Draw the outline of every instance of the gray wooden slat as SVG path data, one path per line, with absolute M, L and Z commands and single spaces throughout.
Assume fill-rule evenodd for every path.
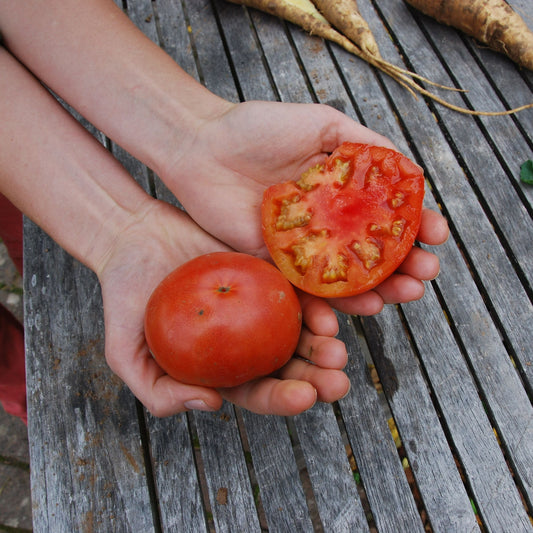
M 309 75 L 312 90 L 319 103 L 329 105 L 344 113 L 351 118 L 358 122 L 360 122 L 351 100 L 352 95 L 347 91 L 336 66 L 330 56 L 327 43 L 321 39 L 307 34 L 293 25 L 289 25 L 289 29 L 291 37 L 297 48 L 299 57 L 305 70 Z M 360 61 L 360 65 L 355 63 L 353 71 L 362 76 L 357 83 L 363 86 L 366 82 L 364 76 L 368 75 L 373 76 L 370 68 L 360 60 L 350 55 L 350 59 L 354 62 Z M 379 100 L 384 100 L 383 96 L 374 100 L 373 105 L 376 106 Z M 355 69 L 355 65 L 363 67 Z
M 97 529 L 108 531 L 153 531 L 153 522 L 134 398 L 120 380 L 112 375 L 104 360 L 103 324 L 99 286 L 96 278 L 64 252 L 39 229 L 27 221 L 25 228 L 25 300 L 27 352 L 33 355 L 27 358 L 30 454 L 32 459 L 31 477 L 33 494 L 34 530 L 39 531 L 70 532 Z
M 432 148 L 422 141 L 416 144 L 425 160 L 435 183 L 480 277 L 489 298 L 505 330 L 505 334 L 511 343 L 516 363 L 531 387 L 533 375 L 531 340 L 533 336 L 533 307 L 509 261 L 495 236 L 490 222 L 486 221 L 464 179 L 460 179 L 460 169 L 455 167 L 455 179 L 444 178 L 446 168 L 437 167 L 440 158 L 431 155 L 444 152 L 445 148 L 442 144 L 436 145 L 438 136 L 434 134 Z M 516 429 L 502 432 L 508 440 L 508 445 L 518 456 L 522 454 L 524 433 L 531 430 L 531 409 L 519 381 L 515 379 L 517 394 L 503 387 L 499 389 L 488 383 L 486 394 L 505 395 L 505 400 L 492 406 L 498 425 L 512 424 Z M 463 313 L 461 307 L 455 308 L 452 302 L 461 297 L 457 292 L 448 298 L 452 320 L 456 321 L 458 330 L 465 338 L 465 344 L 470 353 L 481 361 L 487 361 L 486 350 L 478 354 L 476 338 L 468 334 L 469 328 L 476 323 L 472 321 L 473 312 Z M 531 469 L 523 466 L 532 463 L 520 460 L 516 463 L 521 466 L 521 475 L 531 499 Z M 499 372 L 508 373 L 513 371 L 511 360 L 501 361 L 495 358 L 493 363 Z M 426 128 L 420 116 L 416 122 L 416 131 L 423 135 L 422 130 L 426 129 L 425 135 L 429 137 L 431 125 Z M 509 419 L 508 412 L 511 405 L 519 401 L 525 408 L 513 408 L 514 416 Z M 478 172 L 482 172 L 486 153 L 480 152 Z M 459 290 L 457 279 L 447 286 Z M 465 116 L 465 129 L 472 120 Z M 405 111 L 406 122 L 410 123 L 410 118 Z M 514 210 L 515 206 L 509 205 L 506 210 Z M 476 221 L 474 232 L 472 228 L 472 220 Z M 456 166 L 450 161 L 450 168 Z M 448 269 L 447 273 L 454 273 Z
M 377 528 L 379 532 L 423 531 L 422 523 L 394 443 L 387 421 L 387 417 L 371 379 L 364 354 L 349 316 L 339 316 L 340 335 L 346 344 L 349 358 L 346 369 L 351 381 L 351 389 L 348 395 L 339 402 L 348 437 Z
M 309 474 L 321 522 L 326 531 L 338 533 L 362 532 L 370 530 L 360 499 L 358 495 L 353 473 L 350 466 L 340 431 L 332 406 L 319 403 L 309 410 L 295 417 L 294 422 Z
M 205 474 L 214 523 L 217 532 L 234 531 L 240 531 L 253 532 L 261 529 L 245 458 L 233 406 L 225 403 L 220 411 L 213 413 L 195 413 L 194 418 L 200 443 L 200 450 L 205 470 Z
M 210 0 L 188 0 L 183 2 L 190 25 L 190 30 L 198 60 L 198 69 L 201 82 L 214 93 L 223 98 L 235 102 L 239 101 L 236 86 L 220 35 Z
M 311 103 L 313 100 L 308 87 L 286 33 L 284 25 L 279 19 L 250 8 L 249 12 L 258 36 L 280 100 L 285 102 Z
M 521 267 L 532 283 L 533 279 L 533 267 L 530 260 L 530 244 L 533 240 L 533 224 L 523 224 L 529 216 L 515 188 L 516 182 L 519 178 L 519 165 L 532 155 L 531 139 L 527 140 L 517 128 L 514 117 L 483 117 L 479 118 L 490 137 L 490 143 L 484 138 L 475 121 L 449 110 L 439 108 L 438 112 L 443 118 L 447 129 L 454 132 L 454 143 L 471 173 L 475 183 Z M 450 28 L 429 21 L 426 25 L 428 32 L 443 57 L 449 65 L 453 65 L 453 74 L 463 88 L 468 89 L 466 97 L 475 109 L 501 110 L 504 108 L 476 63 L 466 56 L 462 41 L 450 41 Z M 524 103 L 533 102 L 533 93 L 523 83 L 519 76 L 515 73 L 515 85 L 512 93 L 519 95 Z M 533 108 L 519 113 L 521 119 L 528 119 L 533 125 Z M 417 65 L 427 65 L 422 54 L 409 54 Z M 458 105 L 464 102 L 459 94 L 450 94 L 449 99 Z M 499 161 L 498 157 L 505 159 L 505 166 L 509 166 L 512 172 L 510 177 Z M 399 9 L 390 14 L 396 21 Z M 406 17 L 405 23 L 411 19 Z
M 157 490 L 161 527 L 163 531 L 177 531 L 185 533 L 198 533 L 208 530 L 206 523 L 206 518 L 201 495 L 200 486 L 186 413 L 159 420 L 152 416 L 148 416 L 147 424 L 150 436 L 150 451 L 153 463 L 154 477 Z
M 130 19 L 150 40 L 156 44 L 159 44 L 159 37 L 157 33 L 156 22 L 151 2 L 146 0 L 137 0 L 127 3 L 126 13 Z
M 298 467 L 284 417 L 257 415 L 243 409 L 242 413 L 255 474 L 258 484 L 258 495 L 265 512 L 268 531 L 283 533 L 287 531 L 295 532 L 306 532 L 313 531 L 313 525 L 310 517 L 305 495 L 299 475 Z
M 152 3 L 159 22 L 158 28 L 159 32 L 159 44 L 178 64 L 183 70 L 196 79 L 199 79 L 190 37 L 187 27 L 187 20 L 180 0 L 156 0 Z
M 276 89 L 272 85 L 266 67 L 266 59 L 263 54 L 254 32 L 247 10 L 242 7 L 223 0 L 214 3 L 221 22 L 224 34 L 235 71 L 244 100 L 277 100 Z
M 418 486 L 432 525 L 435 531 L 453 531 L 469 524 L 469 528 L 475 528 L 475 521 L 470 503 L 447 442 L 417 359 L 411 348 L 406 333 L 395 308 L 389 305 L 376 317 L 364 317 L 363 324 L 372 356 L 379 374 L 384 391 L 392 411 L 403 442 L 415 444 L 408 459 L 418 482 Z
M 303 54 L 302 58 L 308 70 L 312 70 L 316 72 L 316 76 L 313 80 L 317 88 L 318 86 L 317 95 L 322 93 L 327 94 L 329 90 L 328 85 L 332 85 L 330 81 L 332 75 L 326 71 L 325 73 L 323 68 L 320 68 L 319 61 L 314 60 L 313 54 Z M 374 106 L 376 106 L 376 100 L 375 98 L 371 106 L 367 103 L 371 100 L 372 88 L 364 90 L 358 90 L 358 94 L 357 103 L 361 102 L 363 103 L 362 108 L 364 112 L 364 117 L 368 119 L 372 128 L 379 131 L 379 127 L 382 126 L 382 120 L 381 115 L 376 114 Z M 450 265 L 450 267 L 446 270 L 451 273 L 452 277 L 456 269 Z M 525 403 L 520 404 L 520 408 L 525 407 L 527 411 L 527 398 Z M 390 132 L 394 129 L 395 124 L 389 124 Z M 346 64 L 350 67 L 352 67 L 352 62 L 347 61 Z M 399 138 L 393 135 L 393 139 L 397 142 Z M 475 345 L 477 341 L 472 338 L 471 342 Z M 360 87 L 355 83 L 349 85 L 356 87 Z M 347 55 L 340 51 L 339 56 Z M 437 253 L 441 254 L 442 250 L 438 248 Z M 512 394 L 513 389 L 509 389 L 509 395 Z M 417 318 L 413 318 L 413 321 L 420 320 L 418 316 Z M 489 437 L 493 437 L 491 429 Z M 522 427 L 519 422 L 516 427 Z M 480 483 L 480 485 L 485 486 L 484 482 Z M 520 387 L 519 381 L 516 386 Z M 305 42 L 305 37 L 301 39 Z M 358 69 L 358 73 L 363 69 Z M 399 131 L 397 135 L 401 135 Z M 425 314 L 421 314 L 422 318 Z M 345 69 L 348 73 L 348 68 Z M 527 464 L 527 460 L 526 462 L 522 464 Z M 325 86 L 324 90 L 321 89 Z
M 413 338 L 423 359 L 423 364 L 431 384 L 432 391 L 439 406 L 457 456 L 461 464 L 477 506 L 482 514 L 491 515 L 491 526 L 495 528 L 498 519 L 500 530 L 510 527 L 509 515 L 519 520 L 527 531 L 530 527 L 528 519 L 522 508 L 522 503 L 510 473 L 506 460 L 485 410 L 486 406 L 479 397 L 474 378 L 453 337 L 446 317 L 440 309 L 434 291 L 428 290 L 423 300 L 403 306 Z M 499 388 L 510 389 L 512 394 L 520 391 L 512 381 L 495 380 L 490 368 L 478 369 L 477 379 L 481 382 L 483 392 L 491 389 L 496 381 Z M 513 426 L 500 429 L 506 434 L 518 431 L 523 432 L 524 440 L 527 440 L 527 428 Z M 526 463 L 531 460 L 529 447 L 522 447 L 519 461 Z M 410 457 L 412 447 L 419 448 L 417 440 L 409 439 L 404 442 Z M 516 406 L 508 405 L 509 410 L 528 408 L 523 404 Z M 490 329 L 482 332 L 491 342 Z M 515 523 L 512 530 L 520 530 Z M 494 403 L 495 399 L 489 398 L 489 403 Z

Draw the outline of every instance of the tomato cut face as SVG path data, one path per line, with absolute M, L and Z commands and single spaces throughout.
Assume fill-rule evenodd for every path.
M 298 180 L 275 185 L 265 191 L 262 206 L 262 227 L 264 240 L 275 264 L 293 284 L 306 292 L 323 297 L 342 297 L 355 295 L 373 288 L 393 273 L 405 258 L 412 247 L 419 229 L 424 193 L 424 178 L 422 170 L 404 155 L 388 148 L 352 143 L 343 143 L 323 163 L 305 171 Z

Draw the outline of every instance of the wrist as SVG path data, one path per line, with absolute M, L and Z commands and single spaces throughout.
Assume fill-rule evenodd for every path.
M 223 112 L 229 102 L 215 95 L 190 76 L 166 53 L 143 34 L 113 2 L 101 1 L 66 3 L 59 0 L 51 0 L 45 3 L 21 2 L 0 9 L 0 25 L 6 44 L 34 74 L 102 132 L 158 174 L 163 173 L 178 152 L 184 151 L 203 122 Z
M 73 254 L 78 259 L 96 274 L 100 279 L 110 260 L 117 255 L 117 251 L 124 247 L 125 243 L 134 239 L 145 222 L 149 217 L 157 201 L 140 190 L 136 205 L 133 204 L 134 198 L 128 197 L 128 205 L 123 205 L 116 203 L 111 207 L 105 218 L 93 226 L 92 230 L 84 235 L 81 235 Z
M 143 126 L 143 135 L 136 133 L 131 136 L 125 128 L 117 134 L 122 137 L 116 141 L 165 181 L 169 177 L 175 177 L 170 169 L 175 168 L 177 161 L 188 155 L 194 142 L 205 124 L 224 114 L 234 105 L 212 93 L 183 72 L 179 72 L 176 77 L 175 86 L 164 93 L 158 91 L 150 87 L 138 88 L 135 100 L 138 106 L 138 112 L 147 116 Z M 128 134 L 128 139 L 123 137 Z

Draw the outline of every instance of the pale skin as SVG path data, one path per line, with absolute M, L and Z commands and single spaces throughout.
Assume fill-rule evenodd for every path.
M 319 401 L 333 402 L 349 391 L 349 380 L 342 370 L 348 360 L 344 344 L 334 337 L 339 327 L 332 307 L 348 313 L 367 315 L 380 312 L 384 304 L 408 302 L 423 297 L 424 283 L 439 274 L 438 257 L 415 246 L 396 273 L 373 290 L 352 298 L 326 301 L 300 293 L 305 323 L 296 354 L 311 359 L 314 365 L 295 357 L 277 374 L 232 389 L 216 390 L 179 384 L 164 373 L 149 354 L 143 334 L 143 312 L 150 293 L 166 274 L 187 260 L 204 253 L 232 249 L 268 258 L 261 236 L 259 207 L 264 189 L 275 182 L 293 179 L 345 140 L 394 147 L 391 141 L 327 106 L 257 102 L 235 104 L 217 97 L 186 74 L 172 59 L 137 30 L 110 0 L 61 0 L 10 2 L 0 0 L 0 28 L 5 47 L 0 50 L 0 190 L 69 252 L 97 274 L 103 290 L 107 363 L 155 416 L 166 416 L 189 409 L 216 410 L 224 398 L 257 413 L 287 415 L 300 413 Z M 93 139 L 49 94 L 37 80 L 49 86 L 114 141 L 155 171 L 186 208 L 188 215 L 147 195 L 105 148 Z M 417 240 L 430 245 L 439 245 L 449 236 L 446 221 L 439 213 L 425 210 Z

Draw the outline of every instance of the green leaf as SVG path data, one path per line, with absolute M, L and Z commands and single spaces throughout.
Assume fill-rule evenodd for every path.
M 520 170 L 520 180 L 524 183 L 528 184 L 533 185 L 533 160 L 527 160 L 521 165 Z

